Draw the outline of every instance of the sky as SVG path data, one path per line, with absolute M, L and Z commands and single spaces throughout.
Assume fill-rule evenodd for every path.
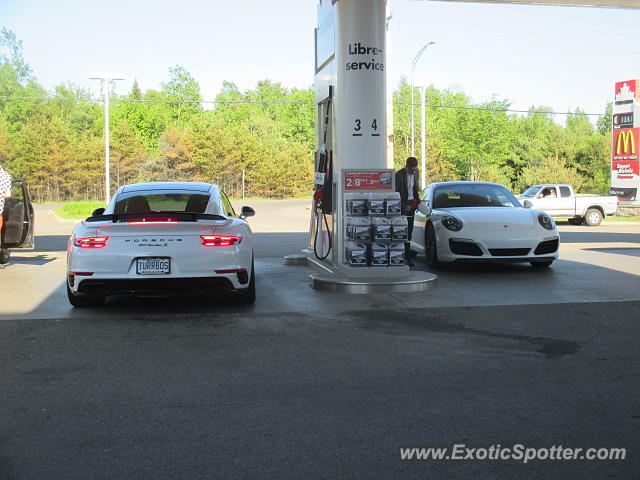
M 226 79 L 233 82 L 242 90 L 254 88 L 258 80 L 269 79 L 288 87 L 307 88 L 313 84 L 314 49 L 313 30 L 316 25 L 316 0 L 0 0 L 0 27 L 10 28 L 24 44 L 24 55 L 39 82 L 48 89 L 69 82 L 99 91 L 98 82 L 87 79 L 92 72 L 118 72 L 127 79 L 118 83 L 116 93 L 127 93 L 136 78 L 142 90 L 158 88 L 169 79 L 168 68 L 180 64 L 200 83 L 203 99 L 212 101 Z M 613 96 L 614 82 L 640 78 L 640 10 L 458 3 L 415 0 L 391 0 L 392 21 L 388 47 L 392 50 L 387 80 L 397 87 L 402 74 L 408 78 L 412 59 L 423 45 L 433 40 L 414 70 L 414 83 L 465 92 L 476 102 L 490 101 L 493 97 L 510 100 L 512 109 L 525 110 L 532 106 L 547 106 L 562 112 L 579 108 L 588 113 L 602 113 Z

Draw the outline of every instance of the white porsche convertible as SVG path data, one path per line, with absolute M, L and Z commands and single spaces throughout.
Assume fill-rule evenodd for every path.
M 214 184 L 185 182 L 171 183 L 136 183 L 120 187 L 106 209 L 98 209 L 88 218 L 76 226 L 69 240 L 67 262 L 67 292 L 70 303 L 77 307 L 102 305 L 107 295 L 123 293 L 144 294 L 200 294 L 231 293 L 242 303 L 252 304 L 255 300 L 255 274 L 253 266 L 252 232 L 245 218 L 256 214 L 250 207 L 243 207 L 238 217 L 223 191 Z
M 434 266 L 441 262 L 466 261 L 530 262 L 532 266 L 547 267 L 558 258 L 559 234 L 552 218 L 542 211 L 524 208 L 507 188 L 499 184 L 483 182 L 467 182 L 460 181 L 430 184 L 421 194 L 421 203 L 416 215 L 411 247 L 425 253 L 428 265 Z

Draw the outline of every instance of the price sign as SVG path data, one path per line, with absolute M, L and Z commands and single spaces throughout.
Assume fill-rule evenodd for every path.
M 391 170 L 346 170 L 344 173 L 344 191 L 356 191 L 360 190 L 364 191 L 373 190 L 393 190 L 393 176 L 394 172 Z

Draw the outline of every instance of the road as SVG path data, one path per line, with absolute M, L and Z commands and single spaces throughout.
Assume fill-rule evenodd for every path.
M 355 297 L 348 295 L 331 295 L 308 289 L 308 269 L 285 267 L 282 262 L 283 255 L 297 253 L 308 244 L 309 201 L 279 201 L 252 202 L 258 214 L 250 219 L 256 237 L 255 246 L 258 298 L 255 306 L 250 309 L 232 305 L 213 305 L 188 299 L 155 300 L 141 300 L 129 297 L 112 297 L 101 311 L 115 314 L 184 313 L 234 312 L 238 313 L 311 312 L 326 310 L 341 312 L 366 308 L 411 308 L 608 301 L 640 300 L 640 291 L 637 274 L 640 270 L 640 225 L 603 225 L 597 228 L 560 225 L 562 239 L 560 260 L 549 270 L 533 271 L 528 264 L 496 265 L 453 265 L 433 271 L 438 275 L 436 288 L 424 295 L 398 294 L 385 296 Z M 71 308 L 66 298 L 64 283 L 67 239 L 76 222 L 58 220 L 49 211 L 49 207 L 38 207 L 35 251 L 15 251 L 12 255 L 12 264 L 2 271 L 2 280 L 5 285 L 0 294 L 0 319 L 33 318 L 70 318 L 87 315 Z M 415 269 L 427 269 L 423 259 L 419 258 Z
M 190 299 L 166 301 L 123 298 L 110 301 L 104 308 L 74 311 L 66 303 L 60 280 L 64 275 L 64 252 L 71 223 L 59 222 L 40 210 L 36 252 L 15 252 L 14 262 L 0 272 L 3 283 L 0 317 L 0 375 L 3 399 L 0 403 L 0 480 L 24 479 L 289 478 L 363 479 L 446 478 L 636 478 L 639 467 L 640 423 L 640 354 L 637 346 L 640 312 L 640 227 L 636 225 L 587 227 L 562 226 L 562 258 L 548 271 L 535 271 L 526 266 L 482 267 L 451 267 L 438 270 L 437 286 L 427 295 L 352 296 L 312 291 L 306 284 L 307 268 L 282 266 L 278 258 L 301 247 L 297 239 L 307 240 L 303 223 L 305 205 L 262 205 L 253 224 L 264 250 L 257 254 L 259 300 L 255 307 L 207 304 Z M 449 447 L 457 444 L 485 448 L 522 444 L 526 447 L 627 448 L 626 460 L 590 461 L 506 461 L 400 460 L 401 447 Z M 301 221 L 280 227 L 273 221 L 286 207 L 295 210 Z

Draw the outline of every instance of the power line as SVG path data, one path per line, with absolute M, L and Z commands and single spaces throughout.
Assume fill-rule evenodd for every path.
M 602 117 L 607 115 L 606 114 L 600 113 L 570 112 L 539 111 L 536 110 L 532 112 L 529 110 L 501 109 L 497 108 L 480 107 L 464 106 L 442 105 L 427 104 L 426 107 L 448 109 L 480 110 L 501 112 L 518 113 L 550 114 L 555 115 L 573 115 L 594 116 L 598 116 Z M 395 102 L 394 105 L 413 105 L 409 102 Z M 420 104 L 412 104 L 417 107 Z
M 314 102 L 302 101 L 222 101 L 212 100 L 208 101 L 204 100 L 200 101 L 194 100 L 151 100 L 117 99 L 110 100 L 111 103 L 156 103 L 179 104 L 252 104 L 256 105 L 261 104 L 285 104 L 314 105 Z M 557 115 L 570 115 L 593 116 L 603 117 L 607 114 L 601 113 L 571 112 L 539 111 L 535 111 L 497 108 L 466 106 L 445 105 L 427 104 L 426 107 L 444 109 L 475 110 L 514 113 L 527 113 Z M 23 100 L 42 101 L 46 102 L 53 101 L 61 101 L 84 102 L 97 104 L 102 102 L 94 99 L 87 100 L 75 98 L 35 97 L 25 97 L 0 95 L 0 99 L 11 100 Z M 394 102 L 393 105 L 413 105 L 409 102 Z M 420 104 L 413 103 L 414 106 L 419 106 Z
M 195 104 L 306 104 L 313 105 L 313 102 L 303 101 L 239 101 L 195 100 L 148 100 L 126 99 L 110 99 L 110 103 L 162 103 Z M 47 97 L 25 97 L 0 95 L 0 99 L 17 100 L 52 101 L 68 101 L 93 103 L 97 104 L 102 103 L 101 99 L 87 99 L 69 98 Z

